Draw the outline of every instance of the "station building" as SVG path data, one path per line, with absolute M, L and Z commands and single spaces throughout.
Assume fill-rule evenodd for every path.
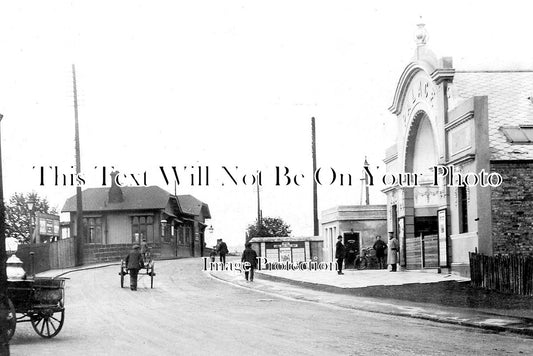
M 205 221 L 211 217 L 208 205 L 190 195 L 173 195 L 158 186 L 138 187 L 120 187 L 114 184 L 109 188 L 89 188 L 82 192 L 84 235 L 85 239 L 84 250 L 84 263 L 113 260 L 123 256 L 130 250 L 132 245 L 146 239 L 154 257 L 162 258 L 202 256 L 204 252 Z M 72 236 L 76 236 L 76 195 L 66 200 L 62 212 L 70 214 L 70 230 Z
M 477 252 L 489 255 L 513 253 L 533 254 L 533 70 L 461 70 L 453 66 L 452 58 L 447 57 L 439 58 L 427 47 L 427 35 L 424 25 L 420 24 L 416 34 L 417 47 L 415 55 L 400 75 L 390 110 L 394 114 L 397 134 L 396 141 L 387 149 L 384 161 L 390 174 L 421 173 L 417 185 L 409 186 L 397 184 L 387 187 L 384 191 L 387 196 L 387 229 L 398 237 L 401 249 L 400 264 L 407 269 L 442 268 L 464 275 L 469 275 L 469 252 Z M 451 166 L 456 177 L 470 175 L 469 183 L 475 182 L 474 176 L 480 177 L 480 172 L 491 175 L 493 183 L 497 183 L 497 174 L 502 177 L 501 185 L 459 184 L 457 180 L 447 181 L 444 169 L 432 170 L 433 166 L 445 166 L 449 171 Z

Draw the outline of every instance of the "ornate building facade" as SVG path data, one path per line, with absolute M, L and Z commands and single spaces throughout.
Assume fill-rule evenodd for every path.
M 478 252 L 490 255 L 498 253 L 533 253 L 533 91 L 533 71 L 523 70 L 487 71 L 483 70 L 463 71 L 454 68 L 450 57 L 439 58 L 427 47 L 427 33 L 421 23 L 416 34 L 417 46 L 415 56 L 401 74 L 390 110 L 397 118 L 397 136 L 395 144 L 387 149 L 384 161 L 388 172 L 398 177 L 398 182 L 384 190 L 387 196 L 387 229 L 398 237 L 401 249 L 400 264 L 407 269 L 444 268 L 465 275 L 469 274 L 469 252 Z M 416 184 L 407 184 L 408 173 L 418 173 Z

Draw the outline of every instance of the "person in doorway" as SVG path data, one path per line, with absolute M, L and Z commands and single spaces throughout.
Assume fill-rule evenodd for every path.
M 244 250 L 242 255 L 241 262 L 245 263 L 249 263 L 249 266 L 245 266 L 244 268 L 245 272 L 245 279 L 250 281 L 253 282 L 254 276 L 254 271 L 257 267 L 257 255 L 256 251 L 252 249 L 252 245 L 249 241 L 245 246 L 245 250 Z
M 134 245 L 131 252 L 127 256 L 125 260 L 127 269 L 130 276 L 130 288 L 133 292 L 137 290 L 137 281 L 138 273 L 140 269 L 144 268 L 144 263 L 143 258 L 141 254 L 139 245 Z
M 220 238 L 220 242 L 217 248 L 217 253 L 219 254 L 220 258 L 220 262 L 224 263 L 225 265 L 226 261 L 226 255 L 227 255 L 229 251 L 227 246 L 225 242 L 221 239 Z
M 391 271 L 389 272 L 395 272 L 397 271 L 397 267 L 399 250 L 399 244 L 398 240 L 391 231 L 389 233 L 388 258 L 388 262 L 391 266 Z
M 338 275 L 343 275 L 342 269 L 345 256 L 345 247 L 342 242 L 342 236 L 338 235 L 338 241 L 336 245 L 336 252 L 335 257 L 337 260 Z
M 147 254 L 149 257 L 149 247 L 147 243 L 146 238 L 143 238 L 141 243 L 140 250 L 141 253 L 144 261 L 148 260 L 147 259 Z
M 381 240 L 381 236 L 377 234 L 375 244 L 374 242 L 373 248 L 376 252 L 376 257 L 378 261 L 378 267 L 379 269 L 383 269 L 387 266 L 385 262 L 385 252 L 387 248 L 387 244 L 383 241 Z

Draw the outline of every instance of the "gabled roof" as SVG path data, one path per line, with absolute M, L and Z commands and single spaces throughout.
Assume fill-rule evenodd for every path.
M 210 219 L 211 217 L 208 205 L 199 200 L 191 195 L 178 195 L 177 197 L 180 205 L 184 213 L 191 214 L 199 217 L 202 212 L 205 219 Z
M 123 193 L 124 201 L 120 203 L 108 203 L 108 196 L 109 188 L 105 187 L 99 188 L 88 188 L 82 192 L 83 211 L 101 211 L 124 210 L 141 210 L 164 209 L 167 205 L 171 197 L 170 193 L 157 186 L 149 186 L 147 187 L 120 187 Z M 62 212 L 76 212 L 76 197 L 75 195 L 67 199 L 63 207 Z
M 529 144 L 510 143 L 500 128 L 505 127 L 514 127 L 533 124 L 533 103 L 530 98 L 533 97 L 533 70 L 527 71 L 456 71 L 453 81 L 452 93 L 455 89 L 455 100 L 467 99 L 473 96 L 488 96 L 489 132 L 489 146 L 492 160 L 525 160 L 533 159 L 533 145 Z

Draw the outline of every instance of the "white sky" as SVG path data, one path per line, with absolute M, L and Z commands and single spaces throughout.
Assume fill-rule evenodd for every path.
M 318 165 L 354 175 L 354 186 L 319 186 L 319 211 L 341 204 L 359 204 L 360 194 L 360 173 L 365 154 L 379 177 L 385 149 L 394 142 L 395 119 L 388 111 L 398 78 L 414 52 L 414 30 L 421 14 L 429 34 L 429 46 L 439 55 L 453 56 L 456 69 L 533 68 L 531 5 L 527 1 L 486 2 L 456 1 L 438 2 L 418 1 L 188 1 L 127 1 L 34 1 L 2 3 L 0 9 L 0 111 L 2 115 L 2 149 L 5 200 L 15 192 L 37 191 L 60 209 L 67 197 L 75 194 L 75 187 L 54 187 L 52 180 L 39 188 L 39 174 L 31 167 L 57 165 L 66 173 L 74 172 L 74 133 L 71 64 L 77 65 L 82 158 L 82 169 L 89 188 L 101 185 L 93 175 L 93 166 L 113 165 L 125 172 L 147 172 L 149 185 L 159 185 L 173 193 L 174 185 L 164 186 L 158 166 L 210 166 L 211 179 L 209 187 L 192 187 L 187 182 L 178 187 L 178 194 L 192 194 L 209 204 L 215 231 L 208 244 L 221 236 L 231 245 L 242 245 L 246 226 L 256 219 L 256 195 L 253 186 L 232 186 L 220 166 L 237 167 L 243 173 L 263 170 L 262 206 L 264 216 L 281 216 L 291 225 L 294 235 L 312 235 L 312 200 L 310 118 L 316 116 Z M 293 172 L 306 174 L 303 186 L 275 187 L 273 178 L 275 165 L 287 166 Z M 377 186 L 371 193 L 371 203 L 385 203 L 385 198 Z

